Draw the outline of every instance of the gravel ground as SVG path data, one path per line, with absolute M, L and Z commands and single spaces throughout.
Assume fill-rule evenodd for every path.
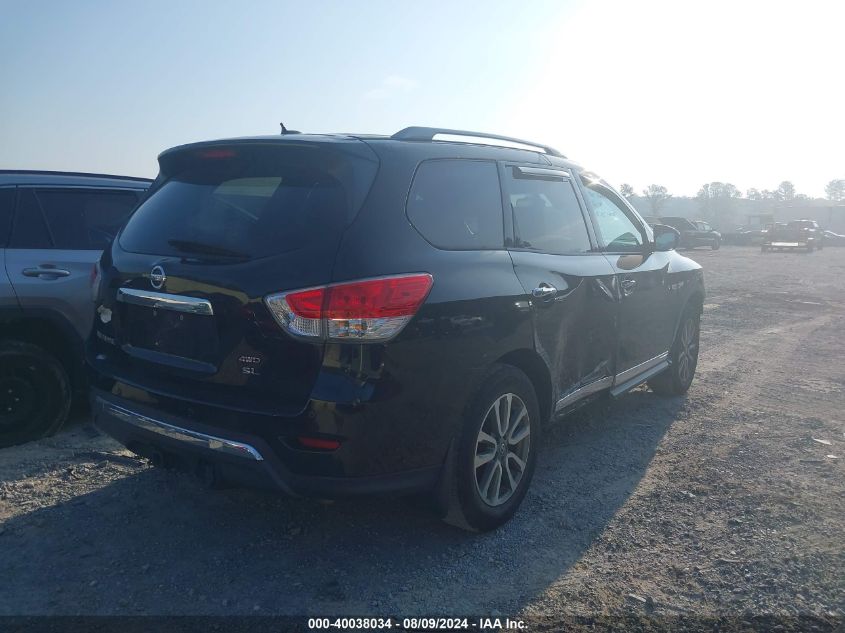
M 287 499 L 246 490 L 208 491 L 190 477 L 151 468 L 96 432 L 83 416 L 54 438 L 0 451 L 0 615 L 74 614 L 227 614 L 518 615 L 554 623 L 576 616 L 611 617 L 645 614 L 694 617 L 744 614 L 813 615 L 822 623 L 841 623 L 845 608 L 845 249 L 762 255 L 757 248 L 725 247 L 719 251 L 695 251 L 691 255 L 705 266 L 709 295 L 705 306 L 698 377 L 686 397 L 663 399 L 642 388 L 616 401 L 593 404 L 557 424 L 548 434 L 532 488 L 515 520 L 493 534 L 471 535 L 443 525 L 428 513 L 421 499 L 370 499 L 330 503 Z

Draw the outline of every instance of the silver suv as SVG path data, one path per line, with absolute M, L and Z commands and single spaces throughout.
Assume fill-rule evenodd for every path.
M 64 423 L 70 410 L 72 394 L 84 391 L 83 341 L 90 331 L 93 310 L 90 286 L 100 254 L 129 216 L 152 182 L 146 179 L 90 174 L 0 170 L 0 447 L 15 444 L 53 433 Z

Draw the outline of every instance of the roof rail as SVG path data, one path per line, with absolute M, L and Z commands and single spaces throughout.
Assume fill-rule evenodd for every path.
M 446 135 L 472 137 L 491 139 L 535 147 L 550 155 L 565 158 L 559 151 L 549 146 L 534 142 L 500 135 L 469 131 L 441 128 L 422 127 L 412 126 L 401 130 L 391 136 L 392 139 L 410 141 L 433 141 L 435 135 Z

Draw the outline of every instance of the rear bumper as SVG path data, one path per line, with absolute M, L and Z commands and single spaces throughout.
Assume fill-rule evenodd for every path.
M 770 242 L 764 242 L 765 245 L 774 248 L 807 248 L 813 241 L 772 241 Z
M 219 429 L 203 427 L 185 420 L 94 389 L 91 396 L 92 412 L 96 426 L 134 452 L 180 470 L 207 476 L 211 474 L 215 481 L 254 488 L 268 489 L 295 496 L 339 497 L 372 494 L 388 494 L 418 492 L 433 489 L 440 473 L 440 466 L 375 476 L 349 477 L 325 477 L 293 473 L 287 469 L 270 445 L 260 437 L 233 433 Z

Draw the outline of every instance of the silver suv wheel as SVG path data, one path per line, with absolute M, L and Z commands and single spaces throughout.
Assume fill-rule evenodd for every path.
M 530 449 L 530 426 L 528 409 L 523 401 L 516 394 L 508 393 L 499 397 L 488 410 L 483 420 L 477 437 L 474 463 L 476 488 L 482 500 L 490 506 L 498 506 L 506 502 L 516 490 L 525 471 Z

